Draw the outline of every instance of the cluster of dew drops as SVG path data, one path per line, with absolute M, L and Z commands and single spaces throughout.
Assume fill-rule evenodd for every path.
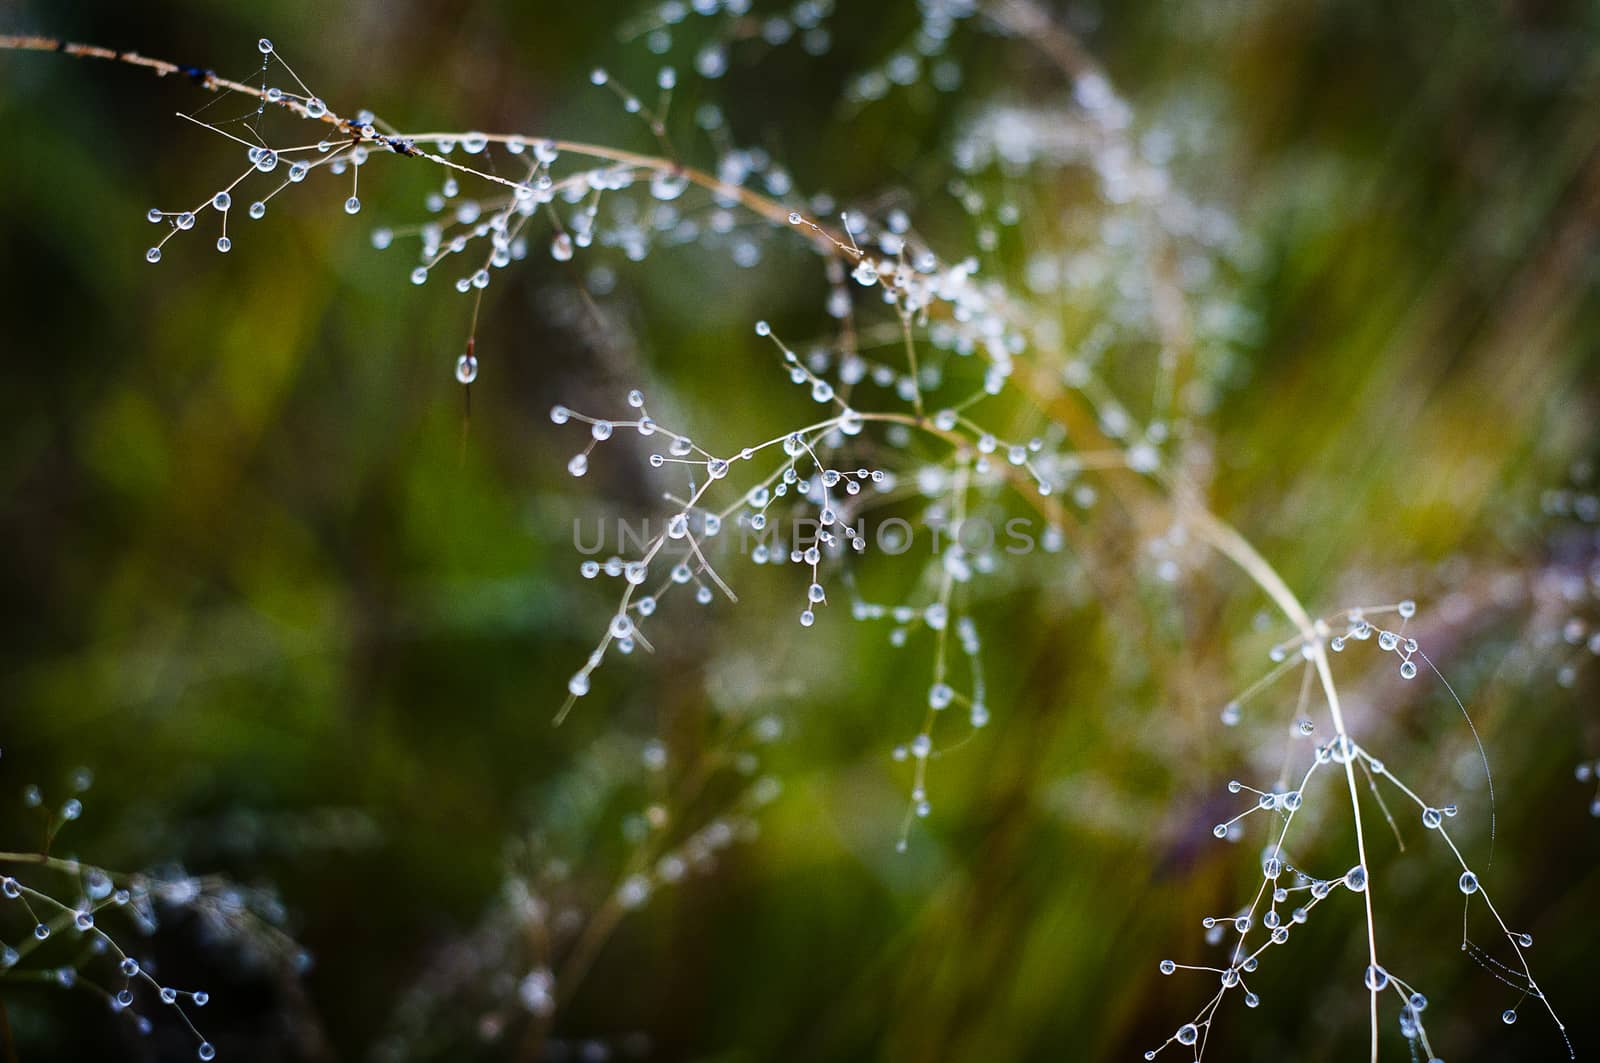
M 95 911 L 102 903 L 124 909 L 134 901 L 131 890 L 116 886 L 105 871 L 91 867 L 84 869 L 84 899 L 72 907 L 71 928 L 81 935 L 91 935 L 88 952 L 100 955 L 107 947 L 123 952 L 96 924 Z M 183 991 L 155 982 L 149 971 L 134 956 L 123 953 L 116 967 L 126 981 L 123 988 L 109 995 L 112 1011 L 121 1012 L 134 1007 L 133 981 L 140 978 L 156 986 L 159 1000 L 164 1005 L 178 1007 L 183 996 L 197 1007 L 205 1007 L 211 999 L 205 990 Z M 11 875 L 0 874 L 0 899 L 27 904 L 26 895 L 41 896 Z M 59 824 L 77 821 L 85 809 L 81 798 L 72 795 L 53 815 Z M 46 803 L 41 787 L 30 783 L 22 791 L 22 804 L 29 809 L 42 809 Z M 78 972 L 75 966 L 61 966 L 50 973 L 54 981 L 65 988 L 77 984 Z M 0 944 L 0 971 L 8 970 L 21 961 L 21 952 L 9 944 Z M 79 768 L 72 774 L 71 787 L 79 795 L 90 788 L 93 777 L 88 768 Z M 56 933 L 49 924 L 39 921 L 30 932 L 35 943 L 49 940 Z M 195 1050 L 201 1061 L 216 1059 L 216 1046 L 201 1036 Z M 136 1015 L 139 1032 L 147 1034 L 153 1029 L 148 1016 Z

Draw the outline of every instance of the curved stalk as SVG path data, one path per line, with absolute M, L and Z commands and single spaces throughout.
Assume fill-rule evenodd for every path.
M 1312 660 L 1327 701 L 1337 740 L 1347 752 L 1355 748 L 1348 734 L 1327 657 L 1324 626 L 1314 621 L 1283 579 L 1250 543 L 1236 530 L 1205 509 L 1198 507 L 1183 514 L 1187 524 L 1219 552 L 1232 561 L 1259 586 L 1295 626 L 1312 654 Z M 1354 769 L 1354 755 L 1342 757 L 1351 802 L 1359 862 L 1367 878 L 1363 892 L 1370 966 L 1378 967 L 1375 922 L 1372 897 L 1373 881 L 1365 850 L 1363 824 Z M 1374 1063 L 1378 1058 L 1378 991 L 1369 981 L 1370 1054 Z

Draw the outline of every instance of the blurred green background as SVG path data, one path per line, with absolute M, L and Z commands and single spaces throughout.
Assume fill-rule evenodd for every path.
M 935 771 L 935 814 L 894 852 L 908 778 L 888 753 L 919 724 L 927 646 L 896 652 L 838 609 L 804 634 L 790 619 L 804 587 L 795 571 L 733 566 L 741 605 L 684 610 L 653 658 L 609 662 L 563 727 L 550 719 L 610 610 L 609 594 L 577 577 L 572 518 L 642 510 L 660 487 L 638 461 L 600 454 L 583 481 L 564 473 L 577 437 L 548 423 L 551 403 L 619 413 L 626 388 L 640 385 L 697 433 L 729 445 L 802 408 L 749 326 L 758 316 L 818 331 L 826 284 L 807 249 L 779 239 L 752 271 L 697 249 L 659 250 L 639 266 L 603 249 L 564 266 L 536 251 L 487 293 L 469 419 L 451 374 L 470 312 L 444 279 L 412 289 L 407 254 L 370 249 L 372 227 L 420 220 L 431 175 L 380 159 L 362 176 L 363 214 L 342 214 L 343 182 L 316 180 L 278 199 L 262 223 L 235 218 L 230 256 L 196 233 L 147 266 L 148 209 L 196 202 L 235 172 L 236 150 L 172 115 L 206 102 L 188 83 L 50 55 L 0 53 L 0 233 L 6 386 L 0 389 L 0 609 L 0 792 L 6 847 L 32 845 L 35 828 L 15 797 L 31 782 L 59 801 L 73 768 L 94 770 L 85 813 L 56 847 L 120 869 L 169 862 L 275 887 L 315 965 L 298 985 L 246 972 L 175 927 L 160 945 L 169 977 L 213 990 L 203 1024 L 225 1059 L 365 1059 L 444 944 L 469 931 L 500 888 L 508 840 L 550 826 L 551 797 L 609 735 L 676 735 L 713 705 L 782 716 L 787 735 L 771 764 L 786 786 L 754 843 L 730 851 L 717 871 L 623 921 L 555 1029 L 564 1037 L 642 1033 L 661 1059 L 1130 1059 L 1158 1044 L 1210 994 L 1206 980 L 1162 979 L 1156 961 L 1201 962 L 1199 916 L 1230 911 L 1253 880 L 1249 847 L 1214 843 L 1208 827 L 1235 807 L 1222 785 L 1280 743 L 1286 703 L 1259 729 L 1218 727 L 1216 707 L 1265 669 L 1264 599 L 1218 564 L 1174 594 L 1141 575 L 1121 525 L 1087 528 L 1084 550 L 980 605 L 995 723 Z M 1241 527 L 1315 608 L 1416 596 L 1435 658 L 1468 697 L 1497 773 L 1496 896 L 1585 1058 L 1600 1040 L 1592 1009 L 1600 828 L 1571 769 L 1600 750 L 1594 667 L 1563 689 L 1528 609 L 1495 606 L 1489 583 L 1570 560 L 1538 500 L 1596 447 L 1600 16 L 1586 3 L 1084 4 L 1061 10 L 1140 116 L 1197 108 L 1209 116 L 1203 143 L 1178 169 L 1194 195 L 1230 210 L 1260 253 L 1224 285 L 1249 334 L 1231 348 L 1208 438 L 1212 507 Z M 597 3 L 25 3 L 5 9 L 4 30 L 48 33 L 251 75 L 263 34 L 338 109 L 368 106 L 406 128 L 520 129 L 648 150 L 649 136 L 586 78 L 596 62 L 643 87 L 660 61 L 616 36 L 637 5 Z M 1059 101 L 1061 77 L 1023 42 L 961 30 L 962 90 L 905 89 L 860 109 L 840 102 L 846 80 L 901 44 L 913 6 L 842 4 L 825 57 L 748 42 L 721 82 L 685 84 L 678 109 L 719 101 L 740 143 L 766 147 L 806 189 L 857 199 L 895 190 L 959 258 L 971 231 L 945 191 L 950 136 L 983 99 Z M 1407 820 L 1403 855 L 1380 824 L 1371 843 L 1386 954 L 1434 1000 L 1428 1029 L 1443 1059 L 1564 1058 L 1560 1038 L 1530 1003 L 1513 1029 L 1496 1017 L 1516 996 L 1461 954 L 1454 874 Z M 1365 1046 L 1364 942 L 1353 904 L 1330 905 L 1256 977 L 1262 1008 L 1226 1010 L 1207 1051 L 1227 1060 L 1355 1059 Z M 1471 736 L 1435 686 L 1405 689 L 1373 662 L 1342 661 L 1371 747 L 1432 792 L 1458 786 L 1468 848 L 1481 854 L 1487 831 Z M 188 1057 L 193 1048 L 160 1014 L 151 1039 L 132 1038 L 94 997 L 0 981 L 20 1059 Z M 618 279 L 600 299 L 633 334 L 619 343 L 574 322 L 574 296 L 601 263 Z M 614 823 L 579 837 L 568 857 L 607 872 L 626 848 Z M 1330 864 L 1350 847 L 1335 805 L 1319 831 Z M 444 1058 L 511 1058 L 510 1048 L 465 1037 Z M 1025 219 L 1003 274 L 1054 228 Z M 1385 1057 L 1407 1051 L 1386 1010 Z

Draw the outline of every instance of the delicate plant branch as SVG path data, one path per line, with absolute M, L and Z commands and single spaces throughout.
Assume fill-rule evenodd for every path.
M 1228 968 L 1218 969 L 1223 989 L 1168 1041 L 1203 1051 L 1217 1007 L 1266 949 L 1287 939 L 1287 926 L 1271 925 L 1271 940 L 1254 951 L 1244 947 L 1255 910 L 1270 893 L 1274 921 L 1280 893 L 1304 890 L 1312 895 L 1296 922 L 1339 884 L 1364 895 L 1370 1059 L 1377 1060 L 1379 996 L 1392 987 L 1403 999 L 1403 1015 L 1431 1056 L 1416 991 L 1379 964 L 1373 885 L 1356 774 L 1359 765 L 1381 807 L 1376 778 L 1382 777 L 1422 804 L 1350 735 L 1327 653 L 1341 645 L 1326 620 L 1314 619 L 1281 576 L 1239 532 L 1206 509 L 1176 461 L 1164 468 L 1160 445 L 1172 437 L 1165 413 L 1192 369 L 1194 349 L 1185 301 L 1164 233 L 1152 263 L 1153 320 L 1162 343 L 1156 419 L 1139 435 L 1133 418 L 1085 361 L 1066 358 L 1059 340 L 1003 285 L 978 281 L 976 260 L 948 264 L 895 221 L 875 229 L 870 220 L 842 212 L 837 231 L 770 196 L 679 161 L 663 120 L 676 77 L 661 76 L 662 104 L 652 112 L 601 70 L 592 77 L 643 118 L 665 154 L 651 155 L 566 139 L 474 132 L 400 133 L 367 112 L 343 117 L 307 91 L 302 95 L 218 78 L 214 73 L 137 55 L 38 37 L 0 37 L 0 49 L 45 51 L 106 60 L 188 77 L 205 90 L 236 92 L 333 128 L 337 140 L 279 148 L 253 144 L 206 122 L 198 123 L 249 147 L 253 169 L 268 173 L 284 154 L 322 157 L 292 164 L 286 187 L 317 167 L 354 170 L 347 212 L 360 211 L 355 180 L 370 151 L 389 152 L 487 183 L 510 197 L 458 215 L 462 230 L 445 243 L 441 229 L 424 239 L 424 264 L 412 272 L 414 283 L 478 235 L 495 244 L 482 267 L 455 285 L 463 293 L 488 286 L 491 267 L 505 265 L 526 223 L 559 194 L 584 205 L 569 231 L 552 207 L 552 255 L 563 262 L 591 240 L 601 195 L 648 178 L 653 196 L 668 201 L 693 184 L 722 206 L 738 206 L 769 225 L 796 230 L 827 262 L 844 348 L 857 361 L 861 337 L 845 277 L 890 303 L 907 368 L 898 392 L 912 412 L 856 408 L 843 370 L 837 386 L 759 323 L 756 331 L 776 343 L 790 377 L 830 414 L 740 448 L 715 453 L 651 419 L 638 391 L 628 397 L 638 416 L 616 421 L 556 407 L 552 420 L 587 425 L 591 442 L 567 464 L 572 475 L 583 476 L 594 448 L 622 428 L 667 442 L 649 463 L 688 474 L 687 493 L 671 495 L 666 529 L 645 543 L 638 558 L 585 563 L 584 576 L 620 576 L 626 583 L 606 630 L 569 686 L 558 720 L 590 689 L 591 676 L 609 650 L 651 649 L 642 627 L 666 589 L 692 583 L 702 604 L 735 591 L 713 566 L 705 545 L 728 520 L 763 528 L 768 508 L 793 485 L 799 508 L 816 508 L 823 529 L 818 544 L 793 549 L 791 560 L 811 570 L 800 624 L 810 628 L 828 597 L 820 572 L 826 558 L 862 548 L 858 505 L 829 495 L 888 481 L 882 469 L 851 468 L 835 455 L 867 426 L 929 435 L 951 448 L 937 490 L 958 523 L 968 518 L 971 493 L 982 484 L 1011 483 L 1056 525 L 1067 523 L 1054 496 L 1085 470 L 1098 470 L 1136 520 L 1193 535 L 1238 568 L 1291 622 L 1305 664 L 1300 708 L 1316 681 L 1335 731 L 1296 791 L 1257 791 L 1257 809 L 1283 813 L 1279 852 L 1311 774 L 1330 759 L 1342 766 L 1353 821 L 1357 864 L 1336 881 L 1298 872 L 1294 887 L 1261 886 L 1247 914 L 1208 923 L 1230 922 L 1241 937 Z M 976 633 L 957 601 L 972 569 L 963 551 L 953 547 L 927 570 L 928 601 L 885 607 L 857 602 L 860 619 L 893 618 L 901 643 L 915 626 L 934 633 L 933 681 L 922 728 L 900 755 L 915 758 L 908 823 L 927 812 L 926 776 L 935 719 L 950 704 L 967 706 L 974 729 L 987 720 Z M 1126 150 L 1125 108 L 1081 45 L 1028 0 L 992 0 L 982 8 L 1004 31 L 1031 39 L 1060 67 L 1104 140 Z M 916 329 L 946 326 L 987 363 L 982 391 L 962 403 L 928 412 Z M 969 404 L 1013 386 L 1060 435 L 1005 443 L 967 412 Z M 731 502 L 713 507 L 709 495 L 729 474 L 778 447 L 787 459 Z M 475 155 L 494 145 L 515 156 L 534 149 L 526 177 L 516 181 L 448 157 L 458 145 Z M 619 894 L 601 905 L 569 961 L 581 975 L 625 908 Z M 150 214 L 181 232 L 209 205 L 226 219 L 233 188 L 252 174 L 250 169 L 194 211 Z M 957 692 L 947 680 L 947 634 L 952 620 L 969 663 L 971 693 Z M 477 379 L 475 296 L 472 330 L 455 372 L 463 385 Z M 1520 988 L 1548 1004 L 1529 971 L 1519 941 L 1488 905 L 1521 960 Z M 563 153 L 603 164 L 556 179 L 549 167 Z M 654 563 L 672 562 L 670 576 L 654 594 L 640 590 Z M 1452 839 L 1440 832 L 1463 865 L 1462 893 L 1482 892 Z M 1404 652 L 1403 676 L 1415 676 L 1414 647 Z M 1016 356 L 1030 348 L 1041 355 L 1030 363 Z

